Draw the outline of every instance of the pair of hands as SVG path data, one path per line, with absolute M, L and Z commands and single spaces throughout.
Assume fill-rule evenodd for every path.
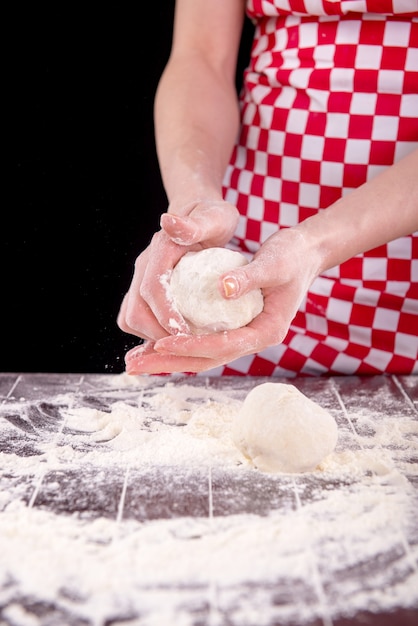
M 264 309 L 251 323 L 242 328 L 205 335 L 192 335 L 184 319 L 170 304 L 162 277 L 166 276 L 186 252 L 217 246 L 224 247 L 234 233 L 238 219 L 237 208 L 224 201 L 211 203 L 197 203 L 186 216 L 178 216 L 168 213 L 161 215 L 161 231 L 155 234 L 149 246 L 136 260 L 134 275 L 128 292 L 123 301 L 118 318 L 118 325 L 124 331 L 142 338 L 146 341 L 129 351 L 125 357 L 126 369 L 129 374 L 149 374 L 183 372 L 199 372 L 223 365 L 243 356 L 256 353 L 283 340 L 306 292 L 316 275 L 314 262 L 310 262 L 305 237 L 297 228 L 280 230 L 265 242 L 248 265 L 227 273 L 228 294 L 223 292 L 224 297 L 237 298 L 256 288 L 261 288 L 264 296 Z M 222 278 L 219 287 L 222 293 Z

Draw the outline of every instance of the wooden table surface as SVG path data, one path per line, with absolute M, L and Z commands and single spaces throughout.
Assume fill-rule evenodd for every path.
M 389 376 L 274 379 L 294 385 L 334 415 L 340 433 L 336 450 L 313 472 L 301 474 L 266 474 L 255 469 L 238 454 L 231 443 L 230 428 L 234 413 L 251 388 L 269 379 L 238 377 L 128 377 L 124 375 L 0 373 L 0 624 L 15 626 L 200 626 L 418 626 L 418 376 Z

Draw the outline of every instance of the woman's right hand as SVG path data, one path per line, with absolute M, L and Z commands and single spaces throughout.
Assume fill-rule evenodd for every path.
M 197 202 L 181 212 L 189 211 L 184 215 L 179 216 L 169 212 L 161 215 L 161 230 L 155 233 L 150 244 L 136 259 L 133 277 L 128 291 L 123 300 L 117 321 L 120 328 L 126 332 L 150 341 L 155 341 L 169 335 L 191 333 L 188 325 L 169 299 L 167 289 L 170 273 L 181 257 L 187 252 L 215 246 L 223 247 L 232 237 L 238 221 L 238 211 L 233 205 L 222 200 L 212 202 Z

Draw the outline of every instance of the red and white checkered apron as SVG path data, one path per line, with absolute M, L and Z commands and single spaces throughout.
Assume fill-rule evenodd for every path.
M 248 0 L 247 11 L 256 24 L 255 39 L 242 95 L 242 130 L 225 177 L 225 197 L 239 208 L 241 218 L 231 246 L 251 255 L 276 229 L 294 225 L 328 206 L 418 146 L 418 0 Z M 292 324 L 284 342 L 255 355 L 240 358 L 227 366 L 210 370 L 209 374 L 291 376 L 296 374 L 315 375 L 336 374 L 418 373 L 418 232 L 358 256 L 323 274 L 315 280 Z

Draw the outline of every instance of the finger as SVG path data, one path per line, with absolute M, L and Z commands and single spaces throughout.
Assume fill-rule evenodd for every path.
M 247 265 L 232 270 L 227 273 L 220 276 L 218 285 L 221 294 L 227 299 L 236 299 L 246 294 L 255 289 L 260 289 L 272 286 L 277 278 L 274 279 L 269 276 L 269 272 L 264 263 L 259 263 L 255 260 Z
M 147 266 L 148 254 L 146 250 L 136 261 L 134 273 L 129 290 L 123 301 L 119 317 L 119 326 L 126 332 L 145 339 L 151 339 L 155 340 L 165 336 L 167 333 L 163 327 L 159 324 L 147 302 L 141 297 L 141 287 L 143 276 Z
M 119 328 L 123 331 L 127 333 L 131 333 L 131 330 L 126 322 L 126 314 L 128 299 L 128 294 L 125 294 L 121 305 L 119 311 L 117 318 L 117 324 Z
M 170 276 L 173 268 L 184 253 L 184 249 L 173 243 L 165 236 L 166 240 L 162 242 L 160 237 L 157 244 L 152 249 L 139 286 L 141 299 L 149 306 L 155 319 L 166 332 L 163 334 L 190 333 L 190 328 L 178 310 L 170 295 L 169 286 Z
M 225 298 L 238 298 L 256 288 L 261 288 L 264 292 L 267 287 L 290 292 L 285 298 L 300 299 L 301 294 L 304 294 L 317 274 L 320 266 L 318 256 L 312 253 L 307 246 L 304 235 L 295 229 L 288 228 L 280 230 L 265 241 L 250 263 L 222 275 L 219 280 L 219 291 Z
M 143 339 L 151 339 L 152 337 L 147 334 L 144 330 L 138 332 L 129 326 L 126 321 L 127 317 L 127 313 L 126 313 L 128 305 L 129 294 L 128 293 L 124 296 L 117 318 L 117 324 L 120 329 L 125 332 Z M 158 337 L 155 337 L 155 341 Z
M 205 335 L 181 335 L 164 337 L 156 342 L 154 348 L 157 352 L 179 356 L 201 357 L 215 359 L 219 358 L 224 362 L 232 360 L 242 356 L 259 352 L 269 346 L 281 343 L 287 334 L 290 323 L 295 314 L 294 310 L 282 305 L 281 293 L 275 292 L 270 293 L 267 289 L 267 294 L 263 311 L 246 326 L 242 328 Z
M 169 355 L 163 355 L 154 351 L 154 344 L 148 341 L 145 345 L 134 348 L 127 353 L 125 357 L 126 371 L 129 375 L 150 374 L 165 374 L 185 372 L 190 373 L 195 373 L 208 370 L 222 363 L 203 358 L 193 358 L 181 356 Z
M 248 326 L 239 329 L 206 335 L 181 335 L 165 337 L 157 341 L 150 346 L 143 346 L 130 351 L 127 356 L 127 372 L 133 374 L 148 373 L 199 372 L 214 368 L 231 362 L 240 357 L 258 352 L 268 347 L 282 342 L 287 332 L 291 318 L 282 314 L 274 315 L 278 308 L 278 302 L 274 294 L 268 297 L 265 309 Z
M 238 210 L 232 205 L 224 201 L 220 201 L 215 203 L 208 204 L 199 203 L 188 216 L 178 216 L 167 213 L 162 215 L 160 223 L 163 229 L 174 242 L 180 245 L 193 245 L 200 242 L 205 242 L 206 247 L 215 245 L 222 246 L 228 242 L 234 233 L 238 219 Z
M 206 335 L 182 335 L 166 337 L 161 339 L 156 342 L 154 348 L 156 352 L 167 355 L 194 357 L 225 361 L 226 362 L 245 354 L 250 354 L 257 351 L 260 345 L 259 336 L 251 327 L 246 327 L 237 331 L 227 331 Z
M 201 227 L 199 225 L 193 218 L 176 216 L 171 214 L 166 213 L 161 216 L 160 225 L 174 243 L 183 246 L 187 246 L 192 245 L 200 241 L 202 237 Z
M 156 343 L 151 340 L 148 340 L 143 343 L 131 349 L 126 353 L 125 358 L 125 362 L 130 362 L 135 360 L 146 356 L 154 351 L 154 344 Z

